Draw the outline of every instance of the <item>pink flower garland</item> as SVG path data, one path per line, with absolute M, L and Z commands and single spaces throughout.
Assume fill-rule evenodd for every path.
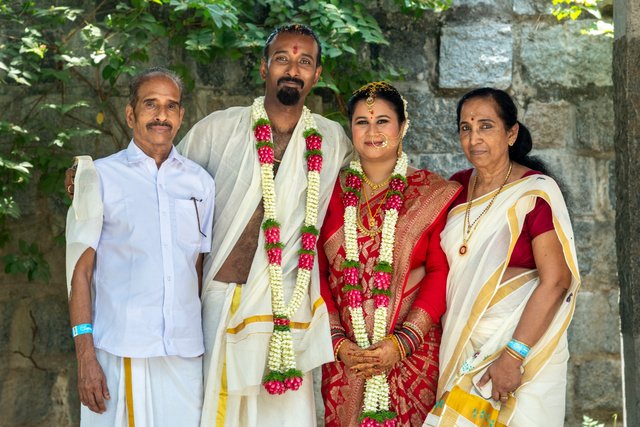
M 270 360 L 274 351 L 278 354 L 272 357 L 284 359 L 276 361 L 273 365 L 289 367 L 278 370 L 270 369 L 263 379 L 263 385 L 270 394 L 282 394 L 288 390 L 298 390 L 302 384 L 303 376 L 302 372 L 295 368 L 295 355 L 293 351 L 289 315 L 283 314 L 284 308 L 278 310 L 274 309 L 274 330 L 270 346 Z M 299 271 L 296 286 L 302 283 L 308 285 L 310 275 L 314 262 L 316 243 L 319 232 L 314 224 L 307 224 L 309 218 L 314 218 L 309 222 L 314 222 L 317 215 L 317 200 L 311 202 L 311 207 L 315 206 L 316 212 L 305 215 L 305 223 L 302 227 L 301 232 L 302 247 L 299 251 L 298 268 L 304 272 Z M 265 165 L 269 178 L 273 184 L 273 167 L 275 159 L 271 125 L 268 119 L 263 117 L 255 121 L 254 130 L 258 159 L 263 170 L 263 182 Z M 305 156 L 307 163 L 309 185 L 307 195 L 309 199 L 309 190 L 312 185 L 319 187 L 319 174 L 322 168 L 322 137 L 316 129 L 305 122 L 306 127 L 304 135 L 306 146 Z M 265 240 L 265 248 L 269 263 L 281 271 L 282 253 L 284 246 L 280 239 L 280 224 L 273 218 L 267 217 L 265 208 L 265 219 L 262 226 Z M 303 114 L 303 119 L 312 123 L 311 115 L 306 110 Z M 279 284 L 274 284 L 270 274 L 270 284 L 272 288 L 272 300 L 274 293 L 273 286 L 282 286 L 281 279 Z M 272 210 L 275 211 L 275 194 L 271 202 L 263 194 L 265 205 L 268 201 L 274 205 Z M 295 306 L 297 302 L 291 302 L 289 306 Z M 294 298 L 300 293 L 294 292 Z M 279 347 L 274 350 L 273 346 Z M 276 291 L 281 293 L 281 289 Z
M 372 293 L 376 310 L 375 319 L 381 318 L 381 325 L 374 319 L 374 335 L 386 334 L 386 321 L 376 312 L 382 310 L 384 314 L 389 304 L 391 293 L 389 289 L 393 271 L 391 261 L 395 231 L 395 220 L 393 220 L 393 230 L 383 228 L 381 254 L 374 267 L 374 286 Z M 360 419 L 360 427 L 395 427 L 397 422 L 396 413 L 388 409 L 388 386 L 386 374 L 366 380 L 364 406 Z M 351 314 L 352 324 L 358 343 L 362 347 L 369 342 L 366 336 L 362 307 L 364 298 L 360 274 L 361 264 L 356 257 L 347 253 L 347 258 L 343 264 L 343 288 Z M 355 229 L 355 218 L 350 218 L 356 214 L 363 182 L 361 166 L 358 161 L 353 161 L 345 182 L 346 189 L 343 195 L 343 203 L 345 207 L 345 239 L 347 246 L 347 252 L 354 252 L 357 244 L 357 235 Z M 404 202 L 404 191 L 407 185 L 406 175 L 406 156 L 404 152 L 397 165 L 389 185 L 390 189 L 385 199 L 383 209 L 385 218 L 389 215 L 396 218 Z M 382 250 L 389 252 L 384 255 L 384 261 Z

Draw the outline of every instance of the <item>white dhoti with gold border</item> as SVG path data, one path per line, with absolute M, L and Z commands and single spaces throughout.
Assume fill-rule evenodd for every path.
M 301 389 L 273 396 L 267 394 L 261 384 L 266 371 L 269 343 L 273 330 L 273 321 L 267 257 L 264 249 L 264 235 L 260 233 L 257 252 L 253 258 L 247 283 L 242 285 L 217 282 L 213 280 L 236 244 L 262 199 L 261 173 L 255 146 L 250 107 L 236 107 L 213 113 L 194 125 L 177 148 L 183 155 L 204 167 L 212 174 L 216 183 L 216 204 L 211 254 L 205 258 L 202 302 L 205 349 L 204 373 L 205 394 L 201 427 L 222 426 L 262 427 L 277 426 L 314 426 L 316 422 L 311 371 L 334 358 L 331 341 L 327 309 L 320 295 L 317 261 L 315 261 L 308 291 L 296 313 L 290 318 L 297 369 L 305 373 Z M 289 302 L 295 286 L 301 237 L 300 228 L 304 222 L 307 187 L 304 132 L 305 125 L 301 119 L 293 132 L 274 181 L 277 202 L 276 217 L 281 226 L 280 237 L 283 244 L 282 265 L 284 301 Z M 318 224 L 322 223 L 340 166 L 346 165 L 351 148 L 343 129 L 336 123 L 314 114 L 314 119 L 323 138 L 323 161 L 318 198 Z
M 85 406 L 81 406 L 81 427 L 198 427 L 200 422 L 203 395 L 202 372 L 202 357 L 186 358 L 175 356 L 169 356 L 145 358 L 133 358 L 119 357 L 100 349 L 96 349 L 96 355 L 105 375 L 110 396 L 105 402 L 107 410 L 101 414 L 93 412 Z
M 203 297 L 203 305 L 206 304 L 207 308 L 203 313 L 203 323 L 212 329 L 210 333 L 205 333 L 205 352 L 204 367 L 206 390 L 206 397 L 201 425 L 235 427 L 239 426 L 282 427 L 314 427 L 316 418 L 312 376 L 310 372 L 306 372 L 300 389 L 294 392 L 290 391 L 283 395 L 271 395 L 260 385 L 244 389 L 240 392 L 228 386 L 238 382 L 235 374 L 227 369 L 227 323 L 236 311 L 240 302 L 243 285 L 212 281 Z M 261 355 L 256 354 L 254 358 L 261 360 Z M 296 414 L 288 417 L 287 414 Z

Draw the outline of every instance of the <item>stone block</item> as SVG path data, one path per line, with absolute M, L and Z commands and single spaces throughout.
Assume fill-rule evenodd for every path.
M 408 156 L 410 165 L 417 168 L 424 168 L 430 171 L 438 174 L 447 179 L 454 173 L 460 170 L 472 167 L 466 159 L 463 153 L 450 153 L 444 154 L 435 153 L 433 154 L 409 154 Z
M 515 14 L 520 15 L 529 15 L 550 14 L 552 9 L 552 3 L 547 0 L 513 0 L 513 10 Z
M 620 354 L 620 331 L 618 301 L 618 291 L 593 292 L 583 289 L 578 294 L 574 316 L 568 331 L 569 346 L 571 354 L 580 357 L 587 357 L 591 353 L 601 353 Z
M 576 398 L 580 403 L 579 405 L 582 412 L 598 410 L 608 411 L 611 413 L 618 411 L 622 396 L 621 360 L 617 357 L 612 357 L 604 356 L 602 357 L 592 357 L 587 360 L 583 360 L 576 364 L 576 379 L 575 386 Z
M 446 26 L 442 31 L 440 49 L 439 78 L 438 83 L 441 88 L 450 89 L 466 89 L 479 86 L 492 86 L 505 89 L 511 85 L 512 77 L 513 38 L 511 25 L 493 22 L 481 22 L 468 25 Z
M 596 161 L 596 173 L 599 178 L 598 182 L 598 186 L 596 189 L 599 207 L 596 219 L 601 220 L 613 220 L 615 216 L 615 183 L 616 179 L 615 172 L 615 164 L 614 153 L 608 153 L 609 159 L 603 158 L 598 158 Z
M 59 353 L 69 353 L 74 351 L 73 341 L 71 337 L 67 302 L 64 295 L 60 297 L 55 297 L 51 296 L 33 301 L 31 308 L 31 314 L 35 323 L 36 336 L 34 340 L 35 352 L 34 356 L 45 355 Z
M 13 316 L 17 303 L 18 302 L 10 300 L 8 301 L 0 301 L 0 354 L 7 352 L 10 346 L 11 332 L 11 325 Z
M 0 396 L 0 412 L 2 416 L 2 425 L 13 426 L 30 426 L 53 425 L 47 422 L 47 417 L 52 408 L 51 391 L 56 378 L 56 373 L 37 369 L 28 369 L 23 368 L 10 370 L 3 381 L 2 392 Z
M 422 17 L 417 18 L 401 14 L 388 15 L 386 24 L 381 24 L 385 36 L 389 42 L 389 46 L 381 46 L 380 53 L 387 63 L 395 68 L 400 72 L 403 79 L 408 80 L 425 81 L 433 79 L 438 61 L 437 47 L 437 41 L 439 26 L 436 15 L 425 13 Z
M 189 115 L 188 119 L 182 124 L 185 132 L 194 124 L 201 119 L 212 113 L 212 112 L 228 108 L 232 106 L 249 106 L 252 104 L 254 97 L 245 95 L 233 96 L 221 96 L 220 93 L 211 88 L 203 87 L 196 90 L 193 97 L 193 107 L 186 111 L 185 116 Z M 264 93 L 259 93 L 259 95 Z
M 521 29 L 519 63 L 523 70 L 524 79 L 531 84 L 542 88 L 555 87 L 579 88 L 591 85 L 603 87 L 612 85 L 612 40 L 604 37 L 590 37 L 581 35 L 580 30 L 588 27 L 594 21 L 588 20 L 581 20 L 552 25 L 536 23 L 524 25 Z
M 398 84 L 398 89 L 407 100 L 410 125 L 404 144 L 405 150 L 410 153 L 450 153 L 461 152 L 455 122 L 456 99 L 436 97 L 428 92 L 405 89 L 403 84 Z
M 559 181 L 564 192 L 565 200 L 570 211 L 573 216 L 580 215 L 595 215 L 598 200 L 596 192 L 598 177 L 596 173 L 596 159 L 584 156 L 576 155 L 560 149 L 550 149 L 540 150 L 534 149 L 532 154 L 541 158 L 547 165 L 552 173 Z
M 610 97 L 593 100 L 587 100 L 577 103 L 577 146 L 601 153 L 606 152 L 613 152 L 614 148 L 614 122 L 613 101 Z
M 216 57 L 215 62 L 205 63 L 199 63 L 195 65 L 198 82 L 216 89 L 218 94 L 222 92 L 232 93 L 235 95 L 246 95 L 251 93 L 259 80 L 258 69 L 262 55 L 255 53 L 251 53 L 239 58 L 231 58 L 222 56 Z
M 579 268 L 585 282 L 591 286 L 589 290 L 594 291 L 600 289 L 617 289 L 617 262 L 615 244 L 615 225 L 613 220 L 603 221 L 597 221 L 589 217 L 579 218 L 573 217 L 573 226 L 578 257 Z
M 492 9 L 496 11 L 509 11 L 511 8 L 511 0 L 452 0 L 452 9 L 461 7 L 472 8 L 482 7 L 483 10 Z
M 523 121 L 531 133 L 534 145 L 537 149 L 552 148 L 561 148 L 571 144 L 575 139 L 576 120 L 575 107 L 567 101 L 557 101 L 547 102 L 533 101 L 527 106 Z

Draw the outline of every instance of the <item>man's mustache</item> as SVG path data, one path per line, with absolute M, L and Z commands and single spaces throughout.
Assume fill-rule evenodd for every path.
M 301 89 L 304 87 L 304 82 L 300 79 L 293 77 L 283 77 L 279 79 L 278 78 L 277 84 L 279 85 L 284 82 L 290 82 L 295 83 L 299 85 Z
M 150 129 L 155 126 L 163 126 L 172 129 L 172 125 L 169 122 L 165 121 L 155 121 L 148 123 L 146 126 L 147 129 Z

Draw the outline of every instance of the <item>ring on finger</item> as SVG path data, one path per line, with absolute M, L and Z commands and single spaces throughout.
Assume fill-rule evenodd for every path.
M 508 399 L 508 395 L 501 395 L 500 398 L 501 401 L 507 401 Z

